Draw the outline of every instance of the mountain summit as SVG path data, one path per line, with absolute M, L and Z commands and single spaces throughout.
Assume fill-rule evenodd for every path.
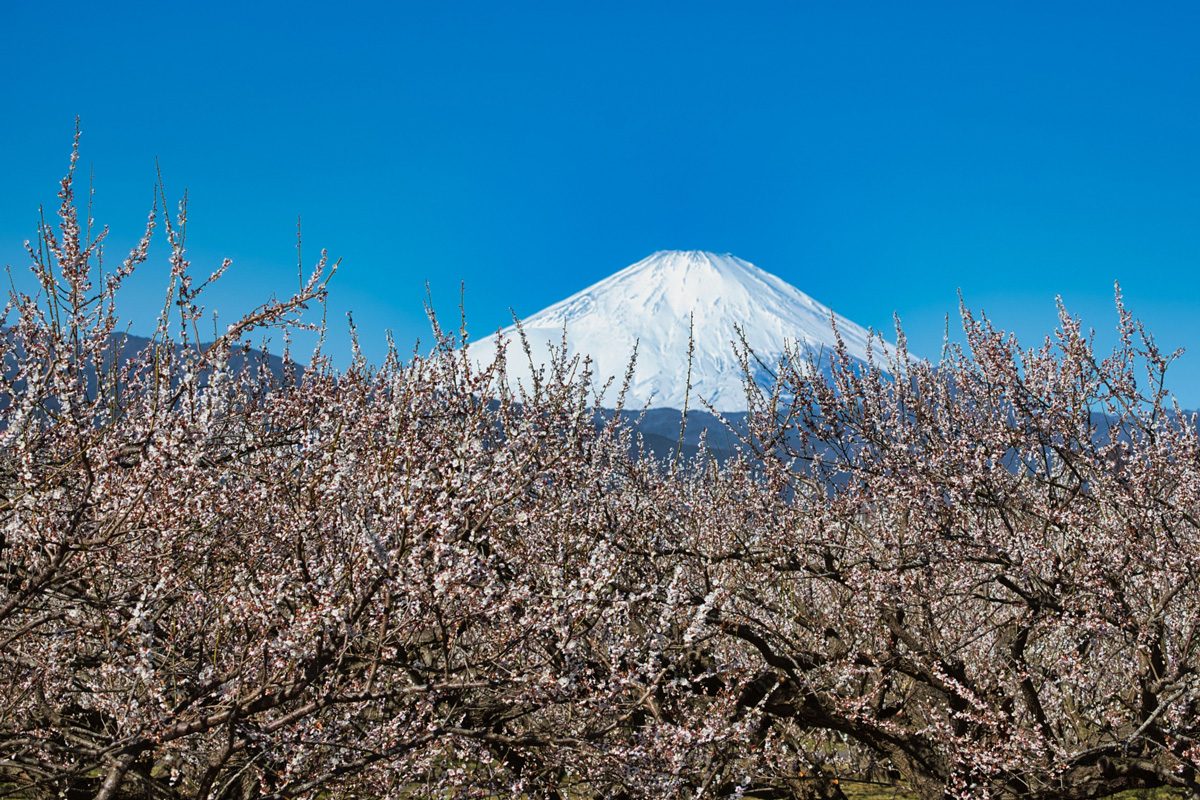
M 654 407 L 683 408 L 688 380 L 689 318 L 695 342 L 688 407 L 701 408 L 700 397 L 720 411 L 746 410 L 742 371 L 734 350 L 738 326 L 763 364 L 774 365 L 790 345 L 831 351 L 836 341 L 829 321 L 833 318 L 851 356 L 865 360 L 868 330 L 840 316 L 781 279 L 734 255 L 694 251 L 660 251 L 521 321 L 537 365 L 548 361 L 549 345 L 561 343 L 565 331 L 569 354 L 591 355 L 598 380 L 616 376 L 619 385 L 637 343 L 637 364 L 627 403 L 635 407 L 649 400 Z M 530 371 L 514 325 L 498 334 L 508 340 L 509 381 L 526 380 Z M 490 362 L 497 350 L 495 334 L 472 344 L 469 353 L 480 362 Z

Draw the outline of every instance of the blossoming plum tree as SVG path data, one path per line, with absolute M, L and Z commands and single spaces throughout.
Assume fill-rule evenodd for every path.
M 1031 351 L 963 308 L 967 349 L 948 345 L 939 364 L 910 361 L 901 331 L 888 376 L 874 365 L 858 370 L 840 350 L 829 373 L 798 356 L 783 364 L 774 391 L 757 393 L 751 433 L 765 473 L 790 485 L 782 506 L 801 517 L 763 542 L 739 581 L 744 597 L 733 623 L 752 626 L 775 682 L 766 710 L 783 732 L 799 737 L 812 728 L 832 730 L 890 762 L 923 797 L 956 796 L 1078 798 L 1100 796 L 1131 788 L 1169 786 L 1194 794 L 1200 789 L 1200 583 L 1200 458 L 1195 421 L 1171 402 L 1163 383 L 1171 359 L 1125 310 L 1118 295 L 1120 345 L 1102 360 L 1077 321 L 1062 310 L 1058 332 Z
M 297 295 L 261 306 L 206 346 L 196 333 L 206 281 L 195 286 L 184 246 L 186 204 L 173 219 L 153 212 L 143 239 L 112 274 L 99 269 L 104 232 L 93 237 L 74 205 L 73 161 L 60 193 L 59 229 L 43 228 L 31 255 L 39 292 L 10 298 L 0 350 L 0 795 L 37 798 L 546 797 L 837 797 L 836 777 L 900 779 L 921 797 L 1086 798 L 1161 785 L 1199 793 L 1200 457 L 1195 424 L 1171 404 L 1162 384 L 1169 359 L 1121 308 L 1121 345 L 1105 360 L 1065 312 L 1057 336 L 1031 352 L 964 309 L 966 348 L 949 347 L 937 365 L 909 360 L 901 340 L 885 371 L 837 353 L 829 371 L 793 353 L 769 391 L 747 384 L 752 407 L 737 460 L 651 458 L 593 390 L 588 364 L 561 356 L 527 386 L 508 385 L 503 358 L 481 370 L 464 353 L 465 337 L 437 327 L 431 353 L 335 370 L 318 349 L 306 369 L 277 375 L 246 353 L 247 336 L 265 326 L 295 328 L 310 305 L 323 303 L 330 267 L 323 256 Z M 133 352 L 117 335 L 116 288 L 150 254 L 151 233 L 164 227 L 171 266 L 168 298 L 150 346 Z
M 695 616 L 681 581 L 643 547 L 684 523 L 676 486 L 629 457 L 629 434 L 616 424 L 598 428 L 586 366 L 563 359 L 519 396 L 504 386 L 502 365 L 479 373 L 440 328 L 432 355 L 334 371 L 318 354 L 303 374 L 280 380 L 251 359 L 236 370 L 232 356 L 253 329 L 300 324 L 298 314 L 325 295 L 324 256 L 299 294 L 248 314 L 207 347 L 195 335 L 202 285 L 194 288 L 184 245 L 186 206 L 165 222 L 171 265 L 169 298 L 150 346 L 136 353 L 121 348 L 114 302 L 119 282 L 147 257 L 158 214 L 121 268 L 93 283 L 104 234 L 91 239 L 77 215 L 71 173 L 62 183 L 59 229 L 43 228 L 31 255 L 40 293 L 10 301 L 0 399 L 0 448 L 4 461 L 0 520 L 0 793 L 19 796 L 171 797 L 432 796 L 479 793 L 574 796 L 582 792 L 663 796 L 720 777 L 739 730 L 732 691 L 699 692 L 671 654 L 672 643 Z M 699 717 L 692 696 L 700 695 L 712 719 Z

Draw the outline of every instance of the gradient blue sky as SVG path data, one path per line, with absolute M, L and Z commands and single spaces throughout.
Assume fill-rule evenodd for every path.
M 935 357 L 958 292 L 1030 345 L 1055 328 L 1055 294 L 1111 345 L 1113 281 L 1164 347 L 1189 347 L 1169 384 L 1187 407 L 1200 401 L 1200 4 L 1123 2 L 535 3 L 214 3 L 6 3 L 0 16 L 0 264 L 25 265 L 21 242 L 34 234 L 39 203 L 50 207 L 68 159 L 75 115 L 82 117 L 82 165 L 95 171 L 95 217 L 113 228 L 109 257 L 116 261 L 140 231 L 152 198 L 157 156 L 170 198 L 190 192 L 190 255 L 203 275 L 228 255 L 235 267 L 210 304 L 226 317 L 296 283 L 294 224 L 303 217 L 306 262 L 323 246 L 343 264 L 332 285 L 333 354 L 346 363 L 345 310 L 353 309 L 368 357 L 381 358 L 387 328 L 405 351 L 429 333 L 422 306 L 427 280 L 442 316 L 457 318 L 458 286 L 465 281 L 469 325 L 476 337 L 556 301 L 660 248 L 709 249 L 748 258 L 861 324 L 887 329 L 898 311 L 916 353 Z M 135 333 L 151 328 L 166 268 L 161 251 L 122 300 Z

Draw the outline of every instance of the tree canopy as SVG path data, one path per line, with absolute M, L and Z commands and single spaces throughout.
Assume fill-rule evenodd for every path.
M 503 359 L 483 370 L 464 354 L 465 337 L 437 327 L 432 352 L 336 370 L 319 350 L 305 369 L 280 375 L 246 353 L 251 332 L 304 325 L 302 312 L 323 300 L 330 268 L 324 255 L 294 297 L 271 300 L 204 345 L 196 333 L 206 281 L 195 281 L 185 252 L 186 203 L 174 217 L 155 209 L 141 242 L 114 272 L 97 265 L 104 232 L 93 238 L 74 205 L 73 162 L 61 189 L 58 229 L 45 226 L 30 253 L 39 292 L 10 296 L 0 347 L 0 796 L 49 798 L 540 797 L 555 798 L 836 797 L 839 777 L 900 781 L 922 797 L 1086 799 L 1133 788 L 1172 787 L 1200 797 L 1200 445 L 1194 420 L 1173 405 L 1164 383 L 1169 361 L 1117 299 L 1121 343 L 1104 357 L 1069 313 L 1042 346 L 1029 350 L 964 307 L 965 346 L 949 345 L 936 363 L 910 359 L 903 345 L 864 368 L 839 352 L 828 370 L 798 356 L 779 363 L 773 387 L 746 384 L 752 403 L 734 459 L 646 457 L 634 428 L 602 406 L 620 404 L 620 386 L 598 395 L 587 362 L 561 358 L 529 383 L 509 384 Z M 146 257 L 159 226 L 170 250 L 170 287 L 150 346 L 121 351 L 116 288 Z

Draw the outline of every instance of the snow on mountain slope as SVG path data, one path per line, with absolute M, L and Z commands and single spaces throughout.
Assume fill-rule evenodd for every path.
M 591 355 L 599 382 L 616 375 L 618 387 L 637 342 L 637 366 L 626 404 L 637 407 L 650 398 L 654 407 L 683 408 L 688 374 L 689 314 L 692 321 L 695 345 L 688 407 L 699 408 L 698 396 L 722 412 L 746 409 L 741 367 L 735 354 L 736 326 L 742 326 L 747 341 L 765 364 L 775 365 L 789 343 L 832 351 L 835 340 L 830 324 L 831 310 L 777 277 L 737 257 L 698 251 L 661 251 L 522 321 L 537 366 L 548 361 L 549 343 L 561 343 L 565 326 L 569 354 Z M 530 371 L 513 326 L 499 333 L 508 340 L 508 373 L 510 382 L 527 381 Z M 838 331 L 852 356 L 865 360 L 868 330 L 836 314 Z M 471 344 L 470 355 L 480 363 L 491 363 L 497 347 L 495 334 Z M 615 400 L 615 388 L 608 398 Z

